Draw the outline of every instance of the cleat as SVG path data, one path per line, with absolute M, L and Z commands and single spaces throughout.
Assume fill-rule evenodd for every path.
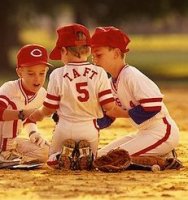
M 174 148 L 173 150 L 166 154 L 162 156 L 161 157 L 165 159 L 176 158 L 177 158 L 177 154 Z
M 183 165 L 181 161 L 175 158 L 168 158 L 167 160 L 166 158 L 167 164 L 165 168 L 166 169 L 174 169 L 178 170 L 184 167 L 183 166 Z
M 64 141 L 62 149 L 62 152 L 59 159 L 60 168 L 62 169 L 71 170 L 69 169 L 74 169 L 74 157 L 76 144 L 74 140 L 70 139 L 69 139 L 65 141 Z
M 60 169 L 60 164 L 59 160 L 60 158 L 61 152 L 57 152 L 57 153 L 52 154 L 47 161 L 47 165 L 51 168 L 56 169 Z
M 6 161 L 4 162 L 9 161 L 14 161 L 12 160 L 20 159 L 21 161 L 21 157 L 22 158 L 20 154 L 14 151 L 2 151 L 0 154 L 0 161 L 3 161 L 1 162 Z
M 82 140 L 78 143 L 78 147 L 77 162 L 77 169 L 82 170 L 91 170 L 93 160 L 93 156 L 90 146 L 89 142 L 86 141 L 86 140 Z

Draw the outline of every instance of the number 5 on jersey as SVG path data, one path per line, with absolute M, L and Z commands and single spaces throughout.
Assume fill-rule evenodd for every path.
M 76 89 L 77 91 L 80 95 L 77 97 L 80 102 L 84 102 L 88 101 L 89 97 L 89 93 L 87 89 L 88 83 L 86 82 L 82 82 L 80 83 L 76 83 Z

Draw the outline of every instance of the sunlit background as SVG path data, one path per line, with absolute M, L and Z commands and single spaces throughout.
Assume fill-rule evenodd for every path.
M 155 81 L 169 81 L 179 83 L 187 83 L 188 77 L 188 0 L 183 0 L 179 1 L 175 0 L 147 0 L 143 1 L 137 0 L 97 0 L 93 1 L 79 0 L 56 0 L 52 1 L 48 0 L 24 0 L 14 1 L 8 0 L 1 2 L 0 9 L 1 9 L 0 16 L 1 25 L 0 38 L 0 63 L 1 69 L 0 77 L 1 79 L 0 84 L 6 81 L 16 77 L 15 69 L 16 63 L 16 54 L 19 48 L 24 45 L 30 43 L 37 43 L 45 46 L 50 51 L 54 47 L 56 36 L 56 28 L 60 26 L 72 23 L 81 23 L 88 27 L 92 33 L 96 26 L 115 26 L 124 30 L 129 35 L 131 42 L 129 46 L 130 50 L 127 57 L 127 62 L 131 65 L 135 66 Z M 60 62 L 50 61 L 57 67 L 61 66 Z

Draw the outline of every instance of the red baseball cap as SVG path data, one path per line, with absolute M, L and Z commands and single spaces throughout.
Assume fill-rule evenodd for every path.
M 34 44 L 24 45 L 18 52 L 17 55 L 17 67 L 27 67 L 40 64 L 44 64 L 49 66 L 53 66 L 49 63 L 48 64 L 48 59 L 47 50 L 42 46 Z
M 90 34 L 88 29 L 84 26 L 80 24 L 74 24 L 70 25 L 58 28 L 57 31 L 58 37 L 55 48 L 52 50 L 49 57 L 53 60 L 60 60 L 61 58 L 61 51 L 62 47 L 80 46 L 86 45 L 90 46 Z M 81 32 L 85 35 L 85 38 L 79 38 L 77 33 L 78 33 Z
M 94 33 L 92 37 L 91 38 L 91 46 L 95 47 L 108 46 L 114 48 L 118 48 L 124 53 L 129 51 L 129 48 L 128 50 L 127 46 L 130 41 L 130 40 L 127 35 L 118 29 L 112 26 L 108 27 L 98 27 L 96 28 Z

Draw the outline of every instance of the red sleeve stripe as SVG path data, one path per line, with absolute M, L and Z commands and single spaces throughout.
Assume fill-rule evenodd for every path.
M 3 121 L 2 117 L 3 115 L 4 110 L 8 107 L 7 106 L 5 102 L 2 100 L 4 99 L 0 100 L 0 121 Z
M 100 102 L 100 105 L 103 106 L 104 105 L 115 101 L 114 98 L 108 98 L 110 99 L 106 99 Z
M 4 99 L 0 99 L 0 108 L 5 108 L 6 109 L 8 105 L 5 103 L 7 103 Z
M 142 104 L 143 103 L 156 102 L 161 102 L 162 100 L 162 98 L 150 98 L 146 99 L 142 99 L 138 102 Z
M 16 104 L 7 97 L 3 95 L 0 95 L 1 100 L 2 99 L 5 99 L 7 101 L 7 105 L 10 105 L 11 106 L 13 110 L 17 110 L 17 108 Z M 14 120 L 13 123 L 13 136 L 11 137 L 15 138 L 17 135 L 17 126 L 18 120 Z
M 49 94 L 48 93 L 46 97 L 51 100 L 60 101 L 60 96 L 56 96 Z
M 0 121 L 3 121 L 3 114 L 5 109 L 4 108 L 0 108 Z
M 113 92 L 109 89 L 104 91 L 103 91 L 98 94 L 98 96 L 99 98 L 108 94 L 111 94 Z
M 149 112 L 156 111 L 160 111 L 161 110 L 161 106 L 156 106 L 152 107 L 143 107 L 144 110 Z
M 46 102 L 45 102 L 42 104 L 48 108 L 53 109 L 58 109 L 59 107 L 59 105 L 56 105 L 50 104 Z
M 9 98 L 3 95 L 0 95 L 0 105 L 2 105 L 4 107 L 5 104 L 5 109 L 7 107 L 10 101 Z

